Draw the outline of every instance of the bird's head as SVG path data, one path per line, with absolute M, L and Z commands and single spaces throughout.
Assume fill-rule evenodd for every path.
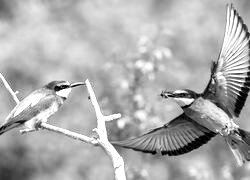
M 70 83 L 67 81 L 53 81 L 44 86 L 46 87 L 44 88 L 46 88 L 53 91 L 59 96 L 65 99 L 67 99 L 67 98 L 73 87 L 80 86 L 80 85 L 84 85 L 84 83 L 82 82 Z
M 163 91 L 162 92 L 160 95 L 162 98 L 172 98 L 180 107 L 184 108 L 192 104 L 195 99 L 200 95 L 198 94 L 193 91 L 185 89 L 186 90 L 165 91 L 167 90 Z

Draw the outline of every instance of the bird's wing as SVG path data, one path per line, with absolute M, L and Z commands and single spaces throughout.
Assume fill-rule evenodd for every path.
M 51 106 L 51 103 L 53 103 L 58 100 L 54 98 L 57 98 L 53 95 L 49 95 L 45 96 L 43 92 L 37 91 L 36 91 L 32 93 L 19 103 L 11 112 L 6 119 L 6 121 L 4 124 L 22 123 L 23 122 L 29 120 L 34 117 L 39 113 L 41 112 L 41 109 L 45 109 Z
M 160 153 L 163 155 L 167 154 L 168 156 L 174 155 L 178 155 L 186 153 L 191 151 L 201 146 L 209 141 L 213 137 L 217 134 L 200 125 L 188 117 L 184 113 L 171 121 L 167 124 L 162 127 L 154 129 L 148 133 L 133 139 L 121 141 L 112 142 L 112 144 L 142 152 L 155 154 L 156 153 Z
M 28 107 L 30 106 L 31 107 L 36 104 L 36 103 L 40 101 L 40 100 L 43 96 L 42 92 L 39 91 L 35 91 L 33 92 L 22 100 L 19 104 L 16 105 L 6 118 L 5 121 L 5 123 L 19 114 Z
M 213 100 L 217 105 L 228 113 L 232 117 L 238 117 L 240 113 L 248 95 L 250 84 L 250 52 L 249 33 L 247 27 L 244 23 L 242 19 L 232 5 L 227 5 L 227 18 L 224 39 L 221 51 L 217 62 L 213 62 L 212 69 L 211 78 L 207 87 L 204 92 L 204 96 Z

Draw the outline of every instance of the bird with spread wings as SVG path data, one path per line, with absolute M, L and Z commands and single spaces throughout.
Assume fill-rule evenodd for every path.
M 213 61 L 211 71 L 211 77 L 209 82 L 203 93 L 200 94 L 190 90 L 178 90 L 171 92 L 167 91 L 163 91 L 161 95 L 164 98 L 172 98 L 183 109 L 183 113 L 168 123 L 145 134 L 132 139 L 114 142 L 112 144 L 144 152 L 154 154 L 157 153 L 166 154 L 170 156 L 183 154 L 191 151 L 207 143 L 210 139 L 219 134 L 225 138 L 239 165 L 246 161 L 250 161 L 250 133 L 242 129 L 233 121 L 238 118 L 247 98 L 250 86 L 250 52 L 249 33 L 247 27 L 235 9 L 232 5 L 227 5 L 227 12 L 226 26 L 223 44 L 217 61 Z

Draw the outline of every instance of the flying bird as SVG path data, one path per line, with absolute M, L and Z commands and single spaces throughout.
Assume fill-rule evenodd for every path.
M 212 62 L 210 82 L 202 93 L 197 93 L 188 89 L 171 91 L 164 90 L 160 95 L 164 98 L 171 98 L 182 108 L 183 113 L 168 123 L 145 134 L 135 138 L 128 140 L 113 142 L 113 144 L 143 152 L 155 154 L 156 153 L 166 154 L 170 156 L 183 154 L 191 151 L 207 143 L 212 138 L 217 135 L 222 136 L 226 141 L 234 155 L 238 164 L 241 165 L 245 162 L 250 160 L 250 133 L 242 129 L 233 121 L 238 118 L 247 98 L 250 86 L 250 52 L 249 33 L 247 27 L 240 16 L 232 5 L 228 5 L 227 10 L 226 27 L 222 47 L 217 61 Z
M 41 122 L 47 122 L 47 119 L 53 114 L 58 111 L 58 109 L 62 106 L 64 102 L 68 97 L 69 93 L 70 93 L 72 88 L 77 86 L 84 85 L 83 81 L 70 84 L 69 82 L 65 81 L 52 81 L 41 88 L 34 91 L 25 98 L 19 103 L 15 107 L 6 118 L 4 123 L 0 127 L 0 135 L 14 128 L 19 127 L 24 125 L 27 129 L 32 130 L 37 130 L 37 125 Z

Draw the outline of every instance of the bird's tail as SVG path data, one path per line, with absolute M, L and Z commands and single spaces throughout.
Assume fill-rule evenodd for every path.
M 226 141 L 234 155 L 238 164 L 241 166 L 244 162 L 249 161 L 250 161 L 250 132 L 244 131 L 246 130 L 238 129 L 238 131 L 234 131 L 236 132 L 230 134 L 226 137 Z
M 10 124 L 6 123 L 8 124 L 2 124 L 4 125 L 0 126 L 0 135 L 20 125 L 18 123 Z

